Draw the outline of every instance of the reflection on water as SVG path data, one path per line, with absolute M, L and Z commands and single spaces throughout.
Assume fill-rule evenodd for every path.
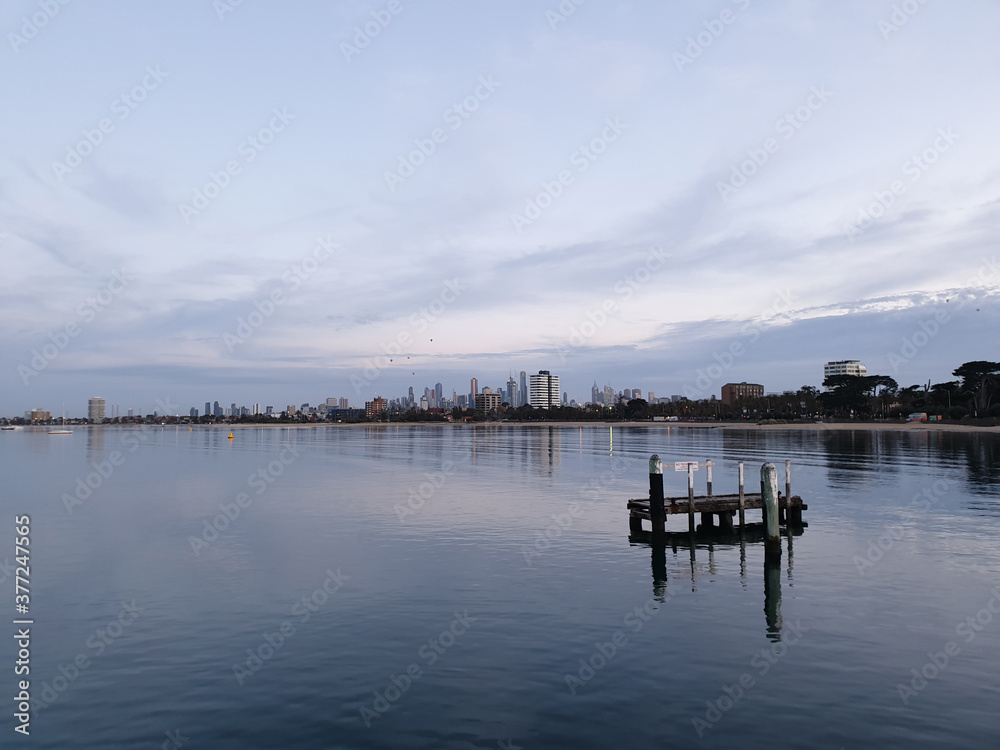
M 40 717 L 35 743 L 63 749 L 159 746 L 167 729 L 191 738 L 191 747 L 495 748 L 501 742 L 524 748 L 687 747 L 947 747 L 968 750 L 994 746 L 1000 725 L 993 700 L 1000 668 L 1000 617 L 987 624 L 909 706 L 901 703 L 894 686 L 955 637 L 955 626 L 980 611 L 1000 577 L 998 435 L 931 432 L 739 431 L 626 426 L 386 426 L 295 428 L 220 429 L 132 428 L 79 429 L 61 438 L 30 430 L 0 434 L 3 514 L 31 513 L 39 562 L 31 598 L 40 641 L 31 672 L 50 684 L 133 597 L 144 612 Z M 736 491 L 736 461 L 746 460 L 749 478 L 764 461 L 793 461 L 794 491 L 808 503 L 807 528 L 783 527 L 783 560 L 765 563 L 762 524 L 689 535 L 686 515 L 671 516 L 663 543 L 649 546 L 629 536 L 625 498 L 646 496 L 651 453 L 666 462 L 713 459 L 715 492 Z M 564 681 L 623 628 L 623 616 L 651 597 L 662 609 L 624 642 L 576 695 L 569 694 Z M 750 669 L 760 684 L 739 697 L 701 741 L 690 720 Z M 59 498 L 117 449 L 127 458 L 71 515 Z M 253 474 L 275 461 L 286 442 L 300 451 L 294 463 L 242 509 L 232 505 Z M 296 629 L 251 677 L 239 685 L 233 671 L 291 615 Z M 359 718 L 413 662 L 425 669 L 370 728 Z M 329 568 L 350 578 L 305 622 L 289 613 L 325 579 Z M 466 609 L 476 623 L 430 665 L 418 654 Z M 798 622 L 814 633 L 761 673 L 750 660 L 774 642 L 792 643 Z M 427 502 L 402 518 L 395 510 L 429 474 L 442 479 Z M 196 557 L 189 540 L 214 519 L 223 530 Z M 900 523 L 906 532 L 874 556 L 870 544 Z M 926 509 L 911 502 L 923 488 L 948 486 Z M 666 494 L 686 494 L 686 475 L 667 471 Z M 12 642 L 0 642 L 0 663 L 13 663 Z M 0 581 L 12 597 L 13 579 Z

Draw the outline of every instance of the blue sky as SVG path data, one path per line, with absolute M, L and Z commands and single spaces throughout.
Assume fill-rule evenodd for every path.
M 201 408 L 205 400 L 283 405 L 346 395 L 354 404 L 443 382 L 446 393 L 505 382 L 509 371 L 550 369 L 574 398 L 588 399 L 592 381 L 670 395 L 709 381 L 708 395 L 730 380 L 760 382 L 770 391 L 820 384 L 826 359 L 858 358 L 904 385 L 949 379 L 951 369 L 969 359 L 997 359 L 1000 188 L 997 5 L 989 2 L 686 2 L 288 2 L 191 0 L 167 3 L 14 2 L 1 12 L 0 247 L 2 260 L 0 414 L 17 414 L 35 406 L 82 415 L 88 395 L 151 412 L 157 399 Z

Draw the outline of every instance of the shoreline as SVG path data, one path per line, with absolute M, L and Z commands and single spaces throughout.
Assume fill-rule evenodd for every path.
M 873 423 L 869 422 L 817 423 L 795 423 L 759 425 L 755 423 L 649 422 L 613 422 L 535 421 L 529 422 L 488 422 L 466 423 L 430 422 L 366 423 L 338 423 L 274 424 L 260 423 L 201 425 L 179 424 L 148 425 L 136 424 L 67 425 L 68 428 L 137 428 L 146 427 L 210 429 L 215 430 L 238 430 L 254 428 L 275 429 L 367 428 L 417 427 L 450 428 L 485 427 L 501 429 L 506 428 L 604 428 L 608 427 L 670 429 L 715 429 L 741 431 L 755 430 L 764 431 L 859 431 L 1000 433 L 1000 426 L 968 425 L 949 423 Z M 26 431 L 48 431 L 53 426 L 22 426 Z

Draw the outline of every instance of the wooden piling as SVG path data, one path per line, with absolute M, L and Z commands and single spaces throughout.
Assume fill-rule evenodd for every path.
M 745 525 L 745 515 L 744 476 L 744 462 L 740 460 L 738 465 L 739 473 L 739 525 L 742 530 Z
M 780 533 L 779 524 L 777 490 L 778 481 L 777 476 L 777 469 L 773 463 L 768 462 L 762 465 L 761 471 L 762 502 L 766 525 L 765 546 L 765 560 L 780 559 L 781 555 Z
M 650 516 L 653 535 L 659 535 L 665 533 L 665 519 L 663 485 L 663 469 L 662 462 L 659 456 L 655 454 L 649 458 L 649 482 Z
M 785 489 L 786 507 L 790 507 L 791 491 L 790 465 L 792 464 L 787 458 L 785 461 Z
M 689 532 L 694 534 L 695 528 L 695 514 L 694 491 L 694 485 L 693 466 L 689 463 L 687 467 L 688 483 L 688 498 Z
M 713 493 L 712 489 L 713 483 L 713 479 L 712 470 L 713 464 L 710 459 L 706 460 L 707 482 L 707 496 L 711 498 Z

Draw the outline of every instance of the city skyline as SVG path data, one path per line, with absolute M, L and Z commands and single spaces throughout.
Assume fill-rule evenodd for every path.
M 655 391 L 679 392 L 737 347 L 742 353 L 724 378 L 764 383 L 779 391 L 816 383 L 815 362 L 860 357 L 870 369 L 910 384 L 948 378 L 948 364 L 980 357 L 985 333 L 1000 328 L 1000 265 L 993 241 L 1000 203 L 993 134 L 1000 123 L 1000 105 L 985 95 L 998 53 L 989 32 L 1000 13 L 995 3 L 973 0 L 960 12 L 926 2 L 895 24 L 891 4 L 861 2 L 770 6 L 739 0 L 714 9 L 698 4 L 625 7 L 581 4 L 569 15 L 522 0 L 470 11 L 459 3 L 429 9 L 405 2 L 390 26 L 356 54 L 342 48 L 379 10 L 351 3 L 241 4 L 221 19 L 204 1 L 180 0 L 168 18 L 141 3 L 115 10 L 73 3 L 30 39 L 8 41 L 6 100 L 18 103 L 0 125 L 0 134 L 20 148 L 0 158 L 0 250 L 5 260 L 0 319 L 0 414 L 83 401 L 98 392 L 135 405 L 162 393 L 195 405 L 223 389 L 242 402 L 278 402 L 289 393 L 346 393 L 359 402 L 430 379 L 457 389 L 475 373 L 492 373 L 488 386 L 503 385 L 508 371 L 558 370 L 565 391 L 584 395 L 595 378 Z M 25 9 L 15 3 L 0 10 L 0 25 L 18 36 Z M 296 64 L 305 48 L 320 56 L 312 66 Z

